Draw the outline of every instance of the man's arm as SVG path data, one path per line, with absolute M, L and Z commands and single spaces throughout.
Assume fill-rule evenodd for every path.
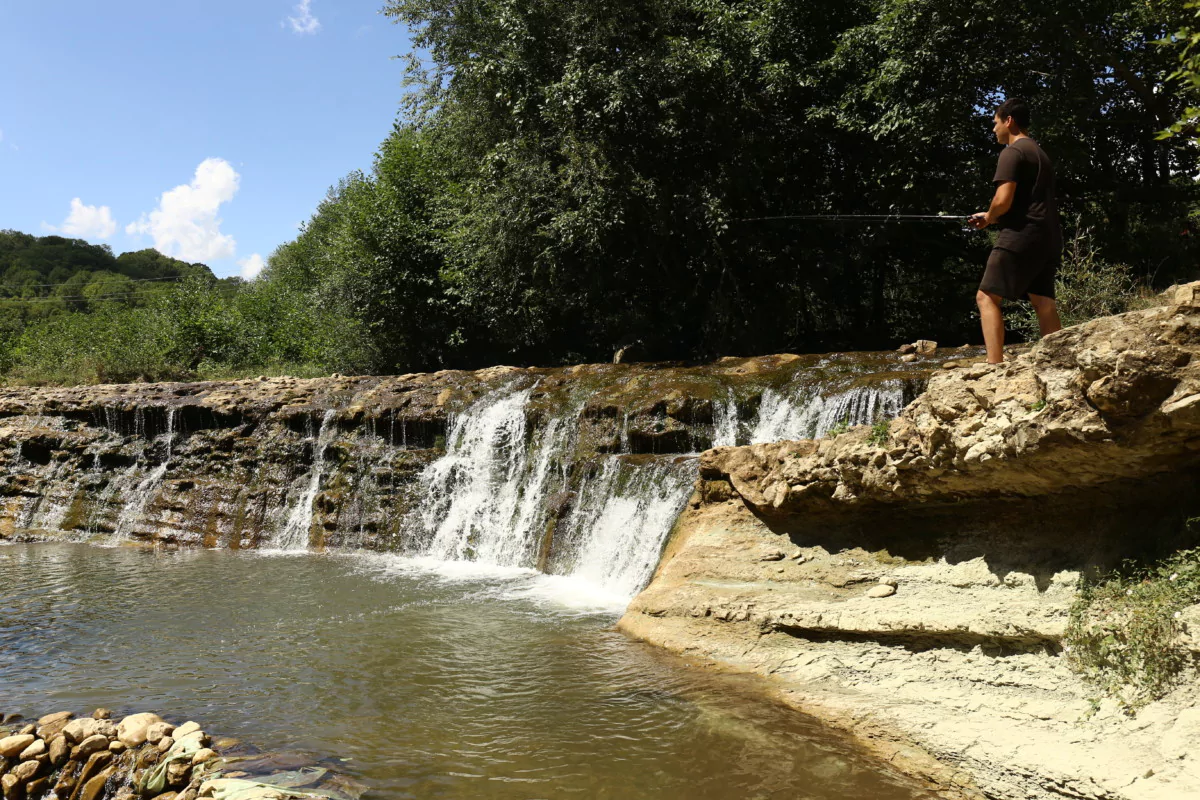
M 1005 181 L 998 185 L 989 209 L 987 212 L 972 215 L 968 220 L 969 224 L 978 229 L 983 229 L 996 222 L 1011 208 L 1015 195 L 1017 185 L 1015 181 Z

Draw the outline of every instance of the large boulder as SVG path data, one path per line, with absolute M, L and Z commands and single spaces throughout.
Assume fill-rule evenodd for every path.
M 127 716 L 117 725 L 117 738 L 129 747 L 136 747 L 142 744 L 147 740 L 147 736 L 150 726 L 164 721 L 157 714 L 149 713 L 140 713 Z

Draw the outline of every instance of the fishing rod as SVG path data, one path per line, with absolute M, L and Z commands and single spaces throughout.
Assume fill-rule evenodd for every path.
M 742 222 L 787 221 L 795 220 L 828 221 L 910 221 L 941 220 L 961 222 L 970 219 L 972 215 L 924 214 L 813 214 L 811 215 L 796 215 L 774 216 L 738 219 L 733 221 Z

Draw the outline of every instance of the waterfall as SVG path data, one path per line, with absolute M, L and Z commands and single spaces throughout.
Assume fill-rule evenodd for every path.
M 145 511 L 151 500 L 157 493 L 170 464 L 173 453 L 174 429 L 176 410 L 173 406 L 167 409 L 167 430 L 165 434 L 166 454 L 164 460 L 139 482 L 125 501 L 116 523 L 113 539 L 117 543 L 127 540 L 134 525 L 144 517 Z M 135 416 L 135 428 L 139 432 L 145 429 L 142 414 Z M 136 472 L 137 466 L 136 462 L 131 472 Z
M 726 398 L 715 399 L 713 403 L 714 415 L 714 431 L 712 447 L 733 446 L 737 444 L 739 424 L 737 400 L 732 390 L 729 390 Z
M 659 459 L 643 464 L 632 464 L 611 455 L 597 475 L 582 485 L 564 536 L 572 550 L 570 577 L 584 580 L 611 594 L 630 599 L 648 583 L 657 565 L 671 527 L 684 506 L 697 476 L 697 464 L 693 458 L 671 460 Z
M 576 426 L 563 417 L 555 418 L 527 444 L 527 407 L 531 391 L 502 389 L 484 397 L 451 421 L 446 454 L 428 467 L 419 480 L 426 502 L 417 521 L 415 539 L 429 542 L 422 554 L 446 561 L 466 560 L 501 566 L 531 566 L 537 559 L 551 486 L 561 484 L 563 458 Z
M 452 419 L 446 454 L 428 467 L 420 478 L 424 506 L 411 522 L 417 554 L 445 561 L 469 561 L 503 567 L 537 568 L 551 561 L 551 571 L 590 583 L 607 592 L 630 598 L 650 578 L 669 529 L 689 494 L 697 472 L 694 458 L 677 464 L 668 458 L 605 456 L 600 467 L 574 482 L 572 474 L 586 469 L 573 461 L 582 405 L 565 409 L 531 432 L 528 407 L 532 389 L 505 389 L 486 396 Z M 573 498 L 562 502 L 566 512 L 550 510 L 558 498 Z
M 824 437 L 840 425 L 856 426 L 896 417 L 904 407 L 904 386 L 898 381 L 887 381 L 858 387 L 825 396 L 810 390 L 795 391 L 768 389 L 763 392 L 757 422 L 751 436 L 750 443 L 759 443 Z
M 333 408 L 324 413 L 319 429 L 314 437 L 310 432 L 310 438 L 313 442 L 313 462 L 310 470 L 308 485 L 289 512 L 283 529 L 274 544 L 281 550 L 304 550 L 308 548 L 313 518 L 313 505 L 319 490 L 325 467 L 325 455 L 328 447 L 337 431 L 337 425 L 329 425 L 337 413 Z

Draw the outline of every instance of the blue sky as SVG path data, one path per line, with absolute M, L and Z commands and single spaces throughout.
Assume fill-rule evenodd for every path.
M 208 263 L 218 275 L 251 274 L 276 246 L 296 236 L 297 224 L 308 219 L 328 188 L 353 169 L 366 169 L 397 116 L 403 95 L 403 62 L 391 57 L 409 52 L 407 31 L 378 13 L 383 0 L 113 0 L 109 2 L 0 0 L 0 227 L 42 235 L 52 231 L 110 245 L 117 253 L 153 246 L 175 257 Z

